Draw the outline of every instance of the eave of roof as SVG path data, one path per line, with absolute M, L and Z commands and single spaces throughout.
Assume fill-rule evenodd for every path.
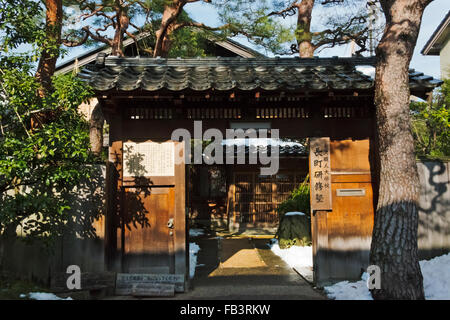
M 57 66 L 55 70 L 55 74 L 64 74 L 70 72 L 75 68 L 80 68 L 90 63 L 95 61 L 99 53 L 107 55 L 111 54 L 112 47 L 105 45 L 100 46 L 100 47 L 90 50 L 85 53 L 74 58 Z M 123 42 L 123 46 L 126 47 L 134 43 L 134 40 L 131 38 L 126 38 Z M 148 33 L 143 33 L 136 36 L 138 40 L 142 39 L 148 35 Z
M 427 55 L 439 55 L 441 48 L 437 45 L 446 40 L 443 38 L 448 38 L 450 33 L 450 9 L 444 18 L 428 40 L 424 47 L 423 47 L 420 54 Z
M 371 90 L 374 86 L 374 80 L 369 76 L 364 74 L 355 68 L 359 65 L 369 65 L 374 66 L 376 61 L 374 57 L 326 58 L 222 58 L 172 59 L 150 58 L 131 58 L 105 57 L 99 56 L 95 66 L 90 66 L 82 71 L 79 76 L 89 82 L 98 93 L 114 90 L 123 91 L 143 90 L 151 92 L 166 89 L 173 91 L 179 91 L 189 89 L 194 91 L 217 90 L 221 91 L 234 90 L 257 90 L 316 91 Z M 426 92 L 431 91 L 443 82 L 410 69 L 410 87 L 413 94 L 418 93 L 422 96 Z

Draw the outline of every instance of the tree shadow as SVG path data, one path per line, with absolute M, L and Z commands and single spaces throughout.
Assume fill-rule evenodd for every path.
M 443 162 L 435 161 L 431 162 L 422 162 L 423 168 L 429 172 L 424 172 L 425 174 L 424 179 L 428 174 L 428 178 L 421 183 L 427 183 L 425 184 L 431 188 L 424 190 L 425 196 L 429 193 L 434 193 L 434 194 L 430 202 L 426 200 L 426 203 L 420 203 L 419 207 L 420 211 L 429 214 L 436 212 L 436 208 L 440 205 L 444 204 L 445 200 L 449 201 L 448 199 L 444 199 L 443 195 L 447 192 L 448 188 L 448 180 L 442 181 L 435 181 L 439 177 L 445 174 L 447 168 Z M 423 204 L 429 204 L 426 208 Z
M 124 168 L 129 173 L 132 178 L 132 184 L 122 186 L 122 194 L 121 194 L 123 206 L 121 213 L 121 225 L 124 230 L 126 228 L 131 231 L 131 225 L 135 228 L 142 228 L 151 227 L 149 223 L 148 214 L 150 213 L 146 206 L 145 199 L 151 195 L 151 186 L 153 185 L 152 180 L 144 176 L 148 173 L 144 164 L 145 155 L 139 152 L 135 152 L 133 146 L 126 146 L 126 150 L 124 150 Z
M 430 258 L 450 251 L 450 213 L 449 209 L 450 205 L 449 190 L 448 169 L 445 163 L 437 161 L 431 161 L 427 162 L 418 162 L 418 167 L 421 189 L 419 204 L 419 224 L 418 229 L 419 253 L 421 258 Z

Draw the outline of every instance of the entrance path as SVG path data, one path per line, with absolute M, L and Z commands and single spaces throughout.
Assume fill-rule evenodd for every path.
M 185 293 L 177 293 L 173 299 L 221 299 L 236 300 L 242 299 L 269 300 L 326 299 L 325 295 L 316 290 L 270 250 L 267 239 L 245 238 L 238 239 L 205 236 L 189 240 L 198 244 L 200 248 L 195 276 L 192 280 L 190 290 Z

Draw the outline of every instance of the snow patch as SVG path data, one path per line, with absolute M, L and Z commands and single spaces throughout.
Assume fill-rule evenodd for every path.
M 428 260 L 423 260 L 419 262 L 424 280 L 423 280 L 425 295 L 426 300 L 450 300 L 450 268 L 448 267 L 450 264 L 450 253 Z M 361 281 L 355 282 L 343 281 L 324 288 L 329 298 L 340 300 L 372 300 L 370 292 L 367 286 L 368 273 L 364 273 Z
M 280 249 L 279 245 L 277 240 L 272 240 L 271 246 L 271 250 L 290 266 L 292 269 L 294 266 L 301 267 L 313 267 L 312 256 L 312 246 L 293 246 L 289 248 L 285 249 Z
M 450 253 L 428 260 L 424 260 L 420 261 L 420 265 L 424 280 L 423 283 L 424 284 L 425 298 L 429 300 L 450 300 Z M 339 282 L 331 286 L 324 287 L 328 297 L 332 299 L 341 300 L 373 300 L 367 285 L 367 280 L 369 276 L 367 273 L 363 273 L 361 280 L 354 282 L 345 281 Z M 295 246 L 285 249 L 280 249 L 277 239 L 271 239 L 270 244 L 271 250 L 291 267 L 312 267 L 312 246 L 305 247 Z
M 197 255 L 200 249 L 200 248 L 196 243 L 192 242 L 190 243 L 189 244 L 189 253 L 190 261 L 189 259 L 190 272 L 190 276 L 191 280 L 193 278 L 195 274 L 195 270 L 197 265 Z
M 373 80 L 375 77 L 375 67 L 366 65 L 359 65 L 361 66 L 356 66 L 356 70 L 366 75 L 367 76 L 371 77 Z
M 296 147 L 304 148 L 303 144 L 297 142 L 291 141 L 284 141 L 280 139 L 266 138 L 237 138 L 233 139 L 222 139 L 222 145 L 229 146 L 242 146 L 240 145 L 249 146 L 274 146 L 287 147 L 285 146 L 293 147 L 298 146 Z
M 70 297 L 65 298 L 61 298 L 52 293 L 38 292 L 31 292 L 26 295 L 27 294 L 21 294 L 20 296 L 21 298 L 25 298 L 27 297 L 34 300 L 74 300 Z
M 364 274 L 361 281 L 355 282 L 343 281 L 335 284 L 331 286 L 324 287 L 328 297 L 332 299 L 339 300 L 373 300 L 373 299 L 367 286 L 367 273 Z
M 428 260 L 423 260 L 419 262 L 422 272 L 425 281 L 423 281 L 425 294 L 426 299 L 433 300 L 450 300 L 450 253 Z
M 302 212 L 289 212 L 285 213 L 285 216 L 291 216 L 298 215 L 302 216 L 306 215 Z
M 204 233 L 205 233 L 203 229 L 193 228 L 194 229 L 189 229 L 189 236 L 194 237 L 202 235 L 204 235 Z

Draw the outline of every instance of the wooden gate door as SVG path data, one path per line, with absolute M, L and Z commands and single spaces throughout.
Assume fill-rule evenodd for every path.
M 134 187 L 124 187 L 124 203 L 122 220 L 123 226 L 124 241 L 123 252 L 123 266 L 124 272 L 133 273 L 158 273 L 165 274 L 174 273 L 174 257 L 173 253 L 174 243 L 173 230 L 167 226 L 170 219 L 174 220 L 175 206 L 174 187 L 144 186 Z
M 330 144 L 331 186 L 331 195 L 332 211 L 315 211 L 312 216 L 312 226 L 314 265 L 314 275 L 316 284 L 322 285 L 339 280 L 360 279 L 362 272 L 366 270 L 368 265 L 374 215 L 374 208 L 372 182 L 370 154 L 370 140 L 332 140 Z M 313 181 L 310 188 L 314 188 Z
M 183 143 L 169 141 L 162 143 L 151 142 L 135 143 L 124 143 L 124 170 L 122 193 L 121 228 L 122 254 L 122 272 L 128 273 L 155 274 L 186 274 L 186 246 L 185 193 L 185 168 L 183 158 Z M 175 155 L 180 158 L 175 160 Z

